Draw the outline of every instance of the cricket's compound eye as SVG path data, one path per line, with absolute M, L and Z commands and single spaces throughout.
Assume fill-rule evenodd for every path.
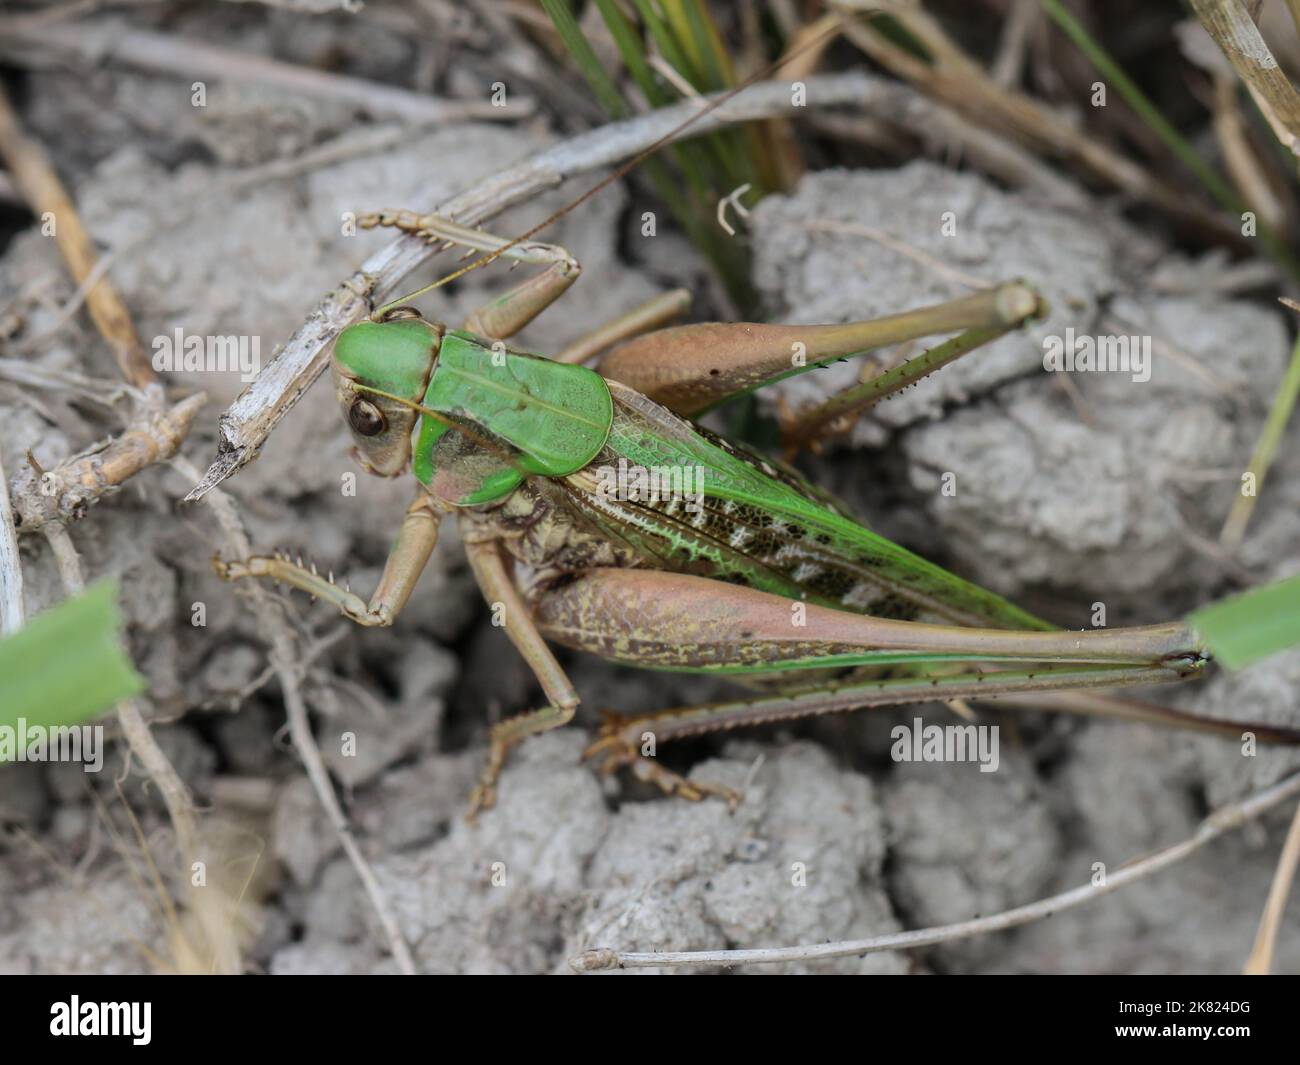
M 351 435 L 357 460 L 369 473 L 387 477 L 399 476 L 408 469 L 412 450 L 411 436 L 419 420 L 419 405 L 424 397 L 439 354 L 443 331 L 442 326 L 407 315 L 394 320 L 357 322 L 344 329 L 336 341 L 332 366 L 336 398 Z
M 352 403 L 348 412 L 348 420 L 351 427 L 357 434 L 366 437 L 374 437 L 384 432 L 387 427 L 387 421 L 383 414 L 376 405 L 368 400 L 359 398 Z

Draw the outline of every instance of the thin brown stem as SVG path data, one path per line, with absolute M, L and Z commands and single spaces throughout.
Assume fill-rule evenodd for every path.
M 1300 860 L 1300 806 L 1298 806 L 1290 827 L 1275 873 L 1266 905 L 1262 914 L 1253 949 L 1244 969 L 1246 975 L 1268 975 L 1272 969 L 1275 947 L 1281 921 Z
M 0 154 L 19 189 L 42 225 L 52 226 L 55 239 L 78 286 L 94 272 L 99 257 L 74 205 L 43 148 L 24 134 L 6 94 L 0 88 Z M 85 294 L 88 309 L 98 329 L 109 343 L 124 378 L 134 386 L 143 388 L 156 380 L 148 354 L 139 339 L 123 300 L 108 278 L 102 278 Z

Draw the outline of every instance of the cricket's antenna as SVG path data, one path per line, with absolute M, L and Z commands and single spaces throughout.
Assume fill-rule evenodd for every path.
M 758 81 L 765 79 L 799 56 L 821 45 L 828 38 L 840 32 L 840 23 L 836 22 L 795 49 L 786 53 L 720 96 L 704 105 L 696 112 L 667 132 L 580 196 L 499 248 L 485 254 L 423 288 L 384 305 L 374 312 L 372 319 L 382 315 L 392 307 L 426 294 L 494 261 L 505 252 L 546 229 L 610 185 L 621 179 L 674 139 L 684 130 L 715 110 Z

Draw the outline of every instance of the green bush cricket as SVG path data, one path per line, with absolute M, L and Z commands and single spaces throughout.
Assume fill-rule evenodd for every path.
M 570 721 L 580 699 L 546 640 L 640 667 L 730 675 L 764 689 L 755 697 L 607 723 L 588 753 L 686 798 L 736 794 L 683 778 L 640 751 L 644 732 L 663 742 L 677 737 L 834 711 L 919 701 L 1033 696 L 1032 707 L 1099 714 L 1284 742 L 1300 740 L 1294 729 L 1212 718 L 1110 696 L 1103 689 L 1184 679 L 1203 672 L 1209 654 L 1184 624 L 1065 632 L 873 533 L 797 474 L 720 438 L 689 420 L 734 396 L 847 356 L 940 332 L 957 336 L 833 399 L 794 427 L 793 440 L 804 442 L 830 420 L 852 415 L 988 341 L 1042 316 L 1046 309 L 1032 286 L 1016 280 L 966 298 L 869 321 L 819 326 L 711 323 L 660 328 L 684 308 L 685 293 L 670 293 L 593 332 L 552 359 L 508 348 L 504 342 L 565 292 L 581 273 L 577 261 L 561 247 L 495 236 L 431 215 L 382 211 L 359 220 L 543 267 L 453 330 L 396 301 L 339 334 L 332 357 L 334 391 L 356 444 L 354 454 L 370 473 L 390 477 L 413 471 L 418 486 L 380 581 L 369 602 L 286 558 L 260 557 L 216 564 L 224 578 L 271 577 L 324 599 L 363 626 L 393 624 L 435 547 L 440 521 L 454 512 L 477 583 L 545 693 L 547 705 L 493 726 L 488 763 L 471 800 L 471 813 L 492 804 L 503 760 L 514 743 Z

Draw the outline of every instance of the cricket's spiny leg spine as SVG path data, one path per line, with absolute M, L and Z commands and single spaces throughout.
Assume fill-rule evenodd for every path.
M 314 597 L 333 604 L 348 618 L 366 627 L 391 625 L 409 597 L 436 543 L 442 512 L 432 498 L 421 487 L 408 509 L 394 546 L 388 557 L 379 585 L 369 602 L 352 592 L 348 584 L 341 588 L 336 584 L 332 570 L 322 578 L 315 563 L 305 564 L 300 554 L 291 560 L 287 553 L 277 551 L 272 556 L 252 556 L 247 559 L 228 561 L 217 558 L 212 562 L 217 573 L 224 580 L 263 578 L 305 591 Z

